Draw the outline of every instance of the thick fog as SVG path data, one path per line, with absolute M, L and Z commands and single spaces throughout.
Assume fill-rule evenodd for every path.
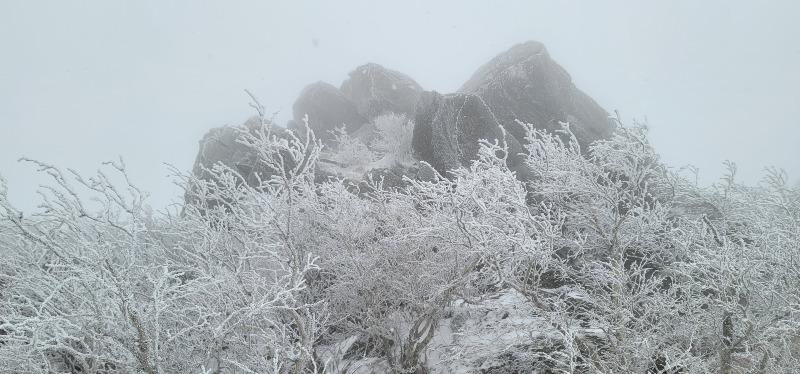
M 736 161 L 742 178 L 755 184 L 767 164 L 786 169 L 795 182 L 800 174 L 800 34 L 798 2 L 693 1 L 661 2 L 405 1 L 387 2 L 359 1 L 246 2 L 150 1 L 128 2 L 89 1 L 75 2 L 3 1 L 0 8 L 0 172 L 9 182 L 11 199 L 27 210 L 34 206 L 36 186 L 42 182 L 31 165 L 16 161 L 24 156 L 91 173 L 101 162 L 123 156 L 134 180 L 151 193 L 155 208 L 181 199 L 163 163 L 189 171 L 197 153 L 198 141 L 211 127 L 241 123 L 253 113 L 243 89 L 252 90 L 282 124 L 291 117 L 292 103 L 304 85 L 323 80 L 338 86 L 353 68 L 370 61 L 410 75 L 427 90 L 453 92 L 482 64 L 513 45 L 530 39 L 544 42 L 551 54 L 571 75 L 576 85 L 609 111 L 619 110 L 626 122 L 647 117 L 654 146 L 669 164 L 676 167 L 691 163 L 699 167 L 701 183 L 712 183 L 722 174 L 722 160 Z

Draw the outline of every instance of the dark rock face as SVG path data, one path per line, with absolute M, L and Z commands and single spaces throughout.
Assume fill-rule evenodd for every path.
M 331 131 L 346 124 L 347 131 L 352 132 L 357 130 L 369 120 L 359 114 L 354 104 L 337 88 L 327 83 L 317 82 L 304 88 L 293 105 L 293 114 L 295 121 L 294 130 L 304 131 L 304 126 L 298 126 L 306 114 L 309 118 L 309 126 L 314 132 L 317 138 L 328 144 L 333 138 Z
M 569 74 L 559 65 L 551 59 L 545 47 L 541 43 L 532 41 L 516 45 L 507 51 L 500 54 L 478 69 L 458 91 L 478 95 L 484 100 L 502 125 L 520 141 L 524 142 L 524 129 L 515 120 L 533 124 L 538 128 L 554 131 L 560 129 L 559 121 L 569 122 L 571 128 L 583 149 L 592 141 L 610 136 L 613 128 L 606 111 L 587 95 L 575 87 Z
M 416 81 L 406 75 L 374 63 L 369 63 L 358 67 L 349 74 L 349 78 L 342 83 L 341 92 L 353 102 L 358 111 L 363 117 L 370 118 L 389 112 L 409 115 L 413 113 L 422 88 Z
M 418 101 L 414 116 L 414 128 L 412 138 L 412 148 L 414 155 L 417 159 L 424 160 L 433 166 L 434 152 L 432 140 L 432 135 L 433 131 L 432 126 L 434 119 L 441 104 L 443 96 L 437 92 L 433 91 L 427 91 L 422 93 Z
M 255 185 L 257 179 L 256 174 L 260 174 L 261 178 L 269 178 L 269 171 L 259 167 L 257 156 L 251 149 L 237 142 L 241 130 L 233 127 L 220 127 L 211 130 L 201 139 L 199 146 L 199 151 L 194 164 L 192 173 L 201 179 L 210 180 L 211 176 L 203 169 L 211 169 L 216 163 L 221 163 L 235 170 L 245 178 L 248 184 Z M 260 121 L 256 118 L 252 118 L 243 125 L 247 131 L 255 131 L 260 125 Z
M 459 93 L 446 95 L 442 95 L 435 92 L 425 92 L 420 98 L 415 115 L 415 124 L 412 145 L 415 157 L 429 163 L 440 173 L 444 174 L 449 171 L 467 165 L 477 157 L 480 139 L 493 140 L 503 140 L 503 132 L 500 125 L 483 100 L 477 95 Z M 521 166 L 522 161 L 517 155 L 523 151 L 521 146 L 512 136 L 504 137 L 509 147 L 509 166 Z

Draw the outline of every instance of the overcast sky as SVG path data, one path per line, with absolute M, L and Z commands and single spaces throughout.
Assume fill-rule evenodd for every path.
M 425 88 L 447 93 L 458 88 L 481 64 L 517 43 L 532 39 L 544 42 L 554 59 L 569 71 L 576 84 L 610 112 L 618 108 L 625 119 L 648 117 L 652 140 L 666 162 L 677 167 L 690 163 L 700 167 L 702 181 L 709 183 L 721 176 L 723 159 L 737 161 L 743 179 L 755 183 L 765 165 L 783 167 L 795 182 L 800 176 L 800 16 L 799 1 L 584 1 L 284 1 L 26 1 L 0 0 L 0 173 L 9 180 L 11 199 L 27 210 L 34 206 L 37 184 L 32 166 L 16 162 L 21 155 L 92 173 L 101 162 L 123 156 L 134 180 L 151 193 L 155 208 L 181 198 L 167 177 L 165 162 L 189 171 L 197 152 L 198 141 L 210 127 L 240 123 L 252 114 L 244 89 L 251 89 L 283 122 L 291 116 L 291 105 L 303 86 L 322 79 L 338 86 L 353 68 L 369 61 L 409 74 Z

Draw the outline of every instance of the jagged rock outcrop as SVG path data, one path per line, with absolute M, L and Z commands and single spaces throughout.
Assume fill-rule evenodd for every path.
M 509 165 L 513 170 L 523 168 L 524 164 L 520 155 L 524 149 L 513 136 L 508 135 L 504 137 L 503 130 L 490 109 L 478 95 L 460 93 L 444 95 L 435 92 L 424 92 L 419 100 L 414 119 L 415 123 L 412 144 L 415 157 L 427 162 L 442 174 L 459 167 L 466 166 L 477 157 L 479 149 L 479 140 L 506 140 L 509 151 Z
M 374 63 L 369 63 L 358 67 L 349 74 L 349 78 L 343 82 L 340 91 L 353 102 L 358 111 L 362 116 L 370 119 L 382 114 L 391 113 L 412 115 L 414 111 L 416 103 L 423 89 L 416 81 L 406 75 Z
M 584 149 L 590 142 L 610 136 L 613 126 L 609 120 L 607 112 L 592 99 L 574 85 L 570 76 L 559 64 L 552 60 L 543 44 L 532 41 L 513 46 L 478 69 L 470 79 L 460 88 L 459 92 L 478 95 L 484 100 L 501 124 L 521 142 L 524 142 L 525 130 L 515 120 L 533 124 L 538 128 L 554 131 L 560 129 L 559 121 L 570 122 L 570 128 Z
M 302 138 L 306 129 L 302 119 L 308 114 L 309 126 L 330 151 L 335 148 L 332 131 L 345 124 L 349 135 L 370 146 L 378 135 L 373 121 L 388 113 L 404 115 L 414 121 L 412 148 L 416 161 L 426 161 L 441 174 L 466 165 L 477 157 L 479 139 L 501 139 L 505 128 L 505 139 L 509 147 L 508 163 L 522 181 L 533 175 L 524 161 L 525 130 L 515 122 L 519 120 L 550 131 L 560 130 L 559 121 L 567 122 L 584 149 L 590 142 L 610 136 L 613 127 L 605 110 L 574 85 L 568 73 L 551 59 L 543 44 L 536 42 L 526 42 L 512 47 L 484 65 L 455 93 L 443 95 L 433 91 L 423 91 L 419 84 L 406 75 L 373 63 L 362 65 L 352 71 L 339 89 L 328 83 L 318 82 L 303 88 L 293 107 L 293 118 L 286 127 Z M 233 129 L 223 129 L 211 131 L 202 141 L 198 161 L 207 166 L 219 161 L 236 168 L 245 175 L 259 172 L 250 151 L 236 143 Z M 403 170 L 384 165 L 380 174 L 394 185 L 401 184 Z M 330 168 L 318 168 L 324 179 L 332 175 Z
M 332 131 L 346 124 L 347 132 L 355 132 L 369 120 L 360 114 L 351 100 L 334 86 L 324 82 L 317 82 L 304 88 L 295 102 L 293 106 L 294 125 L 292 129 L 300 132 L 304 132 L 304 127 L 299 125 L 306 114 L 309 119 L 309 126 L 314 132 L 317 138 L 328 144 L 333 138 Z

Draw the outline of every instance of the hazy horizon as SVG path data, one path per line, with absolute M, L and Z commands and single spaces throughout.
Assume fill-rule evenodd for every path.
M 0 42 L 7 48 L 0 62 L 0 174 L 8 180 L 10 197 L 20 208 L 32 209 L 37 199 L 34 191 L 42 181 L 32 165 L 16 162 L 21 155 L 91 174 L 102 162 L 123 156 L 133 180 L 152 194 L 151 202 L 156 209 L 182 197 L 167 176 L 166 162 L 182 170 L 191 170 L 201 137 L 212 127 L 240 124 L 253 113 L 243 89 L 251 90 L 282 124 L 291 117 L 291 106 L 303 86 L 322 80 L 337 86 L 359 65 L 372 61 L 411 76 L 425 89 L 446 93 L 456 90 L 481 65 L 513 45 L 529 40 L 543 41 L 553 58 L 569 72 L 577 86 L 610 112 L 618 109 L 628 124 L 635 118 L 648 120 L 651 140 L 666 163 L 677 168 L 690 163 L 699 167 L 703 184 L 721 177 L 723 159 L 737 162 L 742 180 L 755 184 L 769 164 L 787 170 L 792 181 L 800 180 L 800 27 L 795 22 L 800 3 L 788 1 L 759 4 L 734 1 L 641 3 L 627 2 L 435 2 L 415 1 L 389 5 L 363 1 L 270 3 L 264 2 L 80 2 L 3 1 L 0 5 Z

